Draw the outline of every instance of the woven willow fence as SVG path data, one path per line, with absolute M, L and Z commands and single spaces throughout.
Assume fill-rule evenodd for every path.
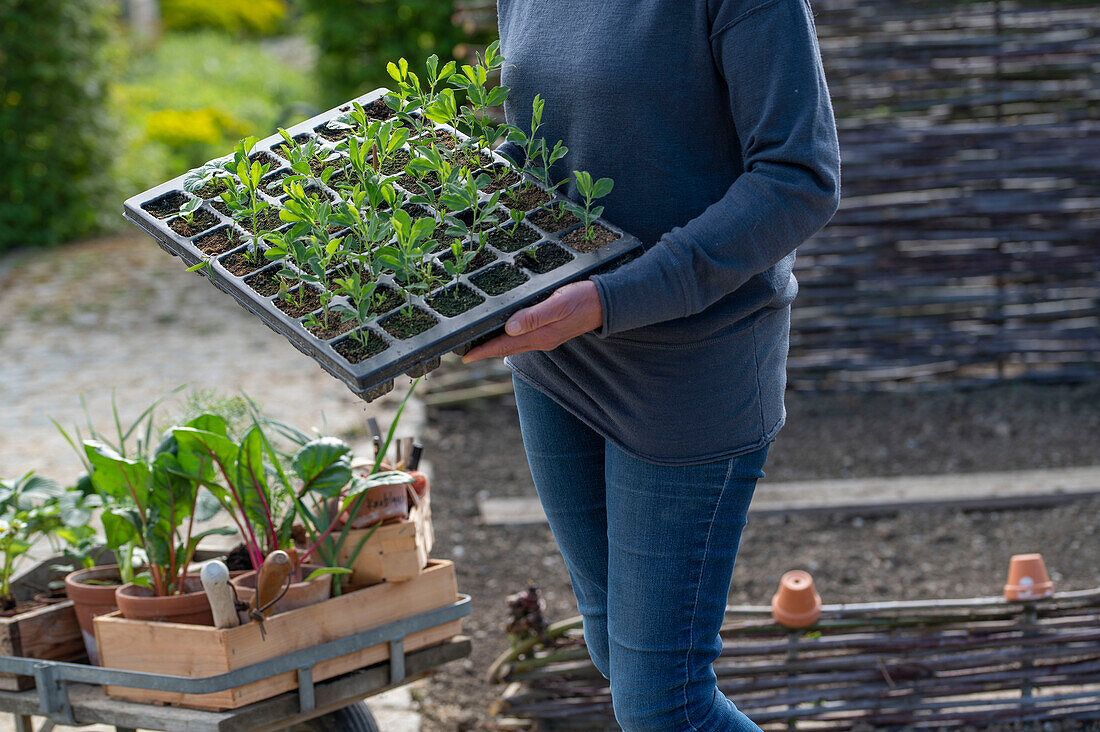
M 1100 376 L 1100 4 L 1090 1 L 981 2 L 916 0 L 813 0 L 815 19 L 840 126 L 844 199 L 834 222 L 799 250 L 800 295 L 794 309 L 789 374 L 793 388 L 893 388 L 940 384 L 969 385 L 1010 378 L 1073 382 Z M 455 19 L 474 28 L 496 24 L 491 0 L 460 0 Z
M 802 632 L 790 632 L 774 624 L 768 607 L 728 607 L 721 656 L 715 664 L 720 689 L 763 729 L 845 730 L 890 727 L 910 729 L 958 729 L 1004 722 L 1100 719 L 1100 593 L 1100 589 L 1062 593 L 1051 599 L 1030 603 L 1007 603 L 1002 598 L 826 605 L 818 623 Z M 497 730 L 616 730 L 607 683 L 590 662 L 578 618 L 550 626 L 545 643 L 530 643 L 523 652 L 500 658 L 490 672 L 493 680 L 507 685 L 494 709 Z

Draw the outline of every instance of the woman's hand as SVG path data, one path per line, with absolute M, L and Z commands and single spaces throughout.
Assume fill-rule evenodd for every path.
M 500 357 L 528 351 L 548 351 L 577 336 L 600 327 L 603 321 L 603 309 L 596 285 L 590 280 L 565 285 L 557 290 L 546 300 L 531 307 L 520 310 L 511 316 L 505 326 L 506 335 L 499 336 L 473 349 L 463 357 L 463 362 L 468 363 L 492 357 Z

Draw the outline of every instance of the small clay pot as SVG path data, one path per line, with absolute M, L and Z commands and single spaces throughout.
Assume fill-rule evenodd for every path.
M 184 594 L 161 597 L 155 596 L 151 589 L 131 583 L 121 586 L 116 590 L 115 597 L 118 607 L 124 618 L 139 620 L 213 626 L 213 616 L 209 603 L 198 576 L 188 576 L 184 584 Z
M 405 520 L 408 516 L 410 484 L 405 483 L 375 486 L 369 489 L 355 517 L 351 522 L 351 528 L 356 529 L 365 528 L 381 522 L 393 520 Z
M 326 574 L 307 581 L 291 583 L 286 592 L 267 614 L 268 616 L 323 602 L 331 597 L 332 575 Z M 231 583 L 235 589 L 238 600 L 250 604 L 255 596 L 255 589 L 258 572 L 249 571 L 231 579 Z M 313 565 L 301 565 L 302 577 L 308 577 L 311 572 L 321 567 Z
M 94 633 L 93 618 L 118 610 L 114 596 L 121 583 L 119 568 L 116 564 L 72 571 L 64 578 L 66 595 L 73 603 L 75 612 L 89 658 L 92 664 L 98 665 L 98 651 Z M 89 579 L 113 583 L 111 584 L 88 584 Z
M 1042 555 L 1038 553 L 1015 555 L 1011 557 L 1007 582 L 1004 588 L 1005 599 L 1011 602 L 1028 601 L 1051 597 L 1054 593 L 1053 584 L 1048 575 Z
M 796 629 L 808 627 L 817 621 L 821 613 L 822 601 L 815 589 L 813 578 L 809 573 L 801 570 L 792 570 L 782 576 L 778 590 L 772 598 L 771 605 L 773 618 L 780 624 L 788 628 Z

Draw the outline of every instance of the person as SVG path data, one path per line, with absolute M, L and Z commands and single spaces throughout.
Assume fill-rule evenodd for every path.
M 512 372 L 523 440 L 535 485 L 571 577 L 592 661 L 609 681 L 615 717 L 623 730 L 758 730 L 719 690 L 712 666 L 721 649 L 720 631 L 742 528 L 767 452 L 785 418 L 783 402 L 791 304 L 798 289 L 792 270 L 797 246 L 827 223 L 839 205 L 840 165 L 836 131 L 810 7 L 805 0 L 613 0 L 580 4 L 561 0 L 498 0 L 507 120 L 526 130 L 535 94 L 545 100 L 542 134 L 569 147 L 555 180 L 581 169 L 615 181 L 603 216 L 644 242 L 644 254 L 618 268 L 560 288 L 545 301 L 514 313 L 502 334 L 468 352 L 466 362 L 505 355 Z M 576 200 L 575 184 L 562 189 Z

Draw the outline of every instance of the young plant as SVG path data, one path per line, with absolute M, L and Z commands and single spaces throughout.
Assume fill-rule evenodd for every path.
M 413 477 L 405 472 L 383 469 L 383 460 L 393 438 L 402 413 L 419 381 L 415 379 L 396 412 L 386 437 L 370 469 L 357 476 L 351 468 L 351 448 L 343 441 L 330 437 L 313 437 L 281 423 L 269 423 L 277 426 L 281 434 L 297 444 L 299 449 L 292 455 L 279 454 L 268 440 L 264 449 L 283 487 L 293 485 L 289 475 L 281 465 L 288 460 L 300 487 L 289 492 L 302 526 L 302 548 L 300 555 L 303 561 L 315 556 L 327 567 L 345 571 L 334 577 L 333 593 L 340 596 L 346 578 L 374 529 L 367 532 L 351 546 L 352 521 L 359 513 L 372 487 L 413 482 Z M 342 565 L 338 559 L 345 546 L 349 546 L 348 559 Z
M 447 235 L 472 241 L 489 228 L 497 224 L 496 209 L 501 193 L 497 190 L 484 202 L 478 192 L 492 181 L 487 173 L 472 174 L 463 167 L 457 176 L 453 176 L 444 183 L 441 201 L 449 212 L 445 216 L 445 221 L 448 225 Z M 469 210 L 469 223 L 456 215 Z
M 449 84 L 464 90 L 467 104 L 461 108 L 461 118 L 470 132 L 472 142 L 474 146 L 474 164 L 480 164 L 479 158 L 482 151 L 489 148 L 508 130 L 508 126 L 503 124 L 498 125 L 488 112 L 489 108 L 501 105 L 506 101 L 509 91 L 507 87 L 499 85 L 489 88 L 488 83 L 490 74 L 500 69 L 505 60 L 499 53 L 499 41 L 495 41 L 487 47 L 484 55 L 478 54 L 475 65 L 463 65 L 460 72 L 449 78 Z
M 432 218 L 425 217 L 414 219 L 405 211 L 398 208 L 391 219 L 395 237 L 395 243 L 378 249 L 375 258 L 379 264 L 393 270 L 395 278 L 405 290 L 406 308 L 412 309 L 410 286 L 414 288 L 421 275 L 425 257 L 430 252 L 427 244 L 438 223 Z
M 194 225 L 194 216 L 201 206 L 202 200 L 198 198 L 194 198 L 186 201 L 181 205 L 178 211 L 179 217 L 186 223 L 189 228 Z
M 212 517 L 213 513 L 200 499 L 199 481 L 187 475 L 177 455 L 179 447 L 174 438 L 168 437 L 151 452 L 137 459 L 126 458 L 105 444 L 94 440 L 84 441 L 85 454 L 92 467 L 91 482 L 103 501 L 104 509 L 101 518 L 110 549 L 134 542 L 143 549 L 148 562 L 147 572 L 133 578 L 134 582 L 151 587 L 157 596 L 184 594 L 191 563 L 200 541 L 207 536 L 233 534 L 233 529 L 221 527 L 195 533 L 195 523 Z
M 250 222 L 249 230 L 252 232 L 247 255 L 253 262 L 259 261 L 260 251 L 260 244 L 266 237 L 266 232 L 261 232 L 259 226 L 259 217 L 271 205 L 259 196 L 260 182 L 268 171 L 270 165 L 257 161 L 250 161 L 248 156 L 258 140 L 254 137 L 249 137 L 240 141 L 235 148 L 232 162 L 227 163 L 227 169 L 236 173 L 236 181 L 221 197 L 226 206 L 230 209 L 235 220 L 245 220 Z
M 197 168 L 190 170 L 184 177 L 183 187 L 186 192 L 198 194 L 209 185 L 213 185 L 216 193 L 219 187 L 228 188 L 231 175 L 225 167 L 230 158 L 219 158 L 208 162 Z M 207 199 L 212 196 L 202 196 Z
M 594 181 L 591 175 L 585 171 L 574 171 L 578 192 L 583 200 L 583 206 L 572 202 L 562 202 L 562 208 L 574 214 L 584 223 L 584 237 L 586 241 L 592 241 L 595 236 L 594 222 L 603 214 L 604 206 L 593 206 L 594 201 L 606 196 L 613 190 L 613 180 L 609 178 L 601 178 Z
M 2 560 L 0 567 L 0 610 L 7 611 L 14 609 L 18 603 L 11 590 L 11 582 L 15 572 L 35 542 L 43 538 L 48 539 L 52 547 L 57 548 L 57 534 L 63 529 L 57 500 L 62 492 L 61 487 L 54 481 L 39 477 L 30 472 L 20 478 L 12 480 L 0 480 L 0 553 Z
M 329 180 L 336 172 L 336 168 L 330 163 L 340 157 L 322 145 L 317 138 L 311 138 L 303 143 L 294 140 L 285 129 L 279 127 L 278 131 L 285 142 L 280 147 L 281 151 L 288 160 L 293 173 L 284 183 L 294 180 L 304 180 L 307 186 L 311 185 L 319 187 L 327 185 Z M 314 172 L 315 163 L 321 168 L 319 172 Z
M 464 249 L 460 239 L 457 238 L 452 241 L 450 249 L 453 258 L 442 260 L 442 265 L 444 269 L 453 279 L 457 279 L 469 266 L 482 250 L 482 246 L 467 248 Z

